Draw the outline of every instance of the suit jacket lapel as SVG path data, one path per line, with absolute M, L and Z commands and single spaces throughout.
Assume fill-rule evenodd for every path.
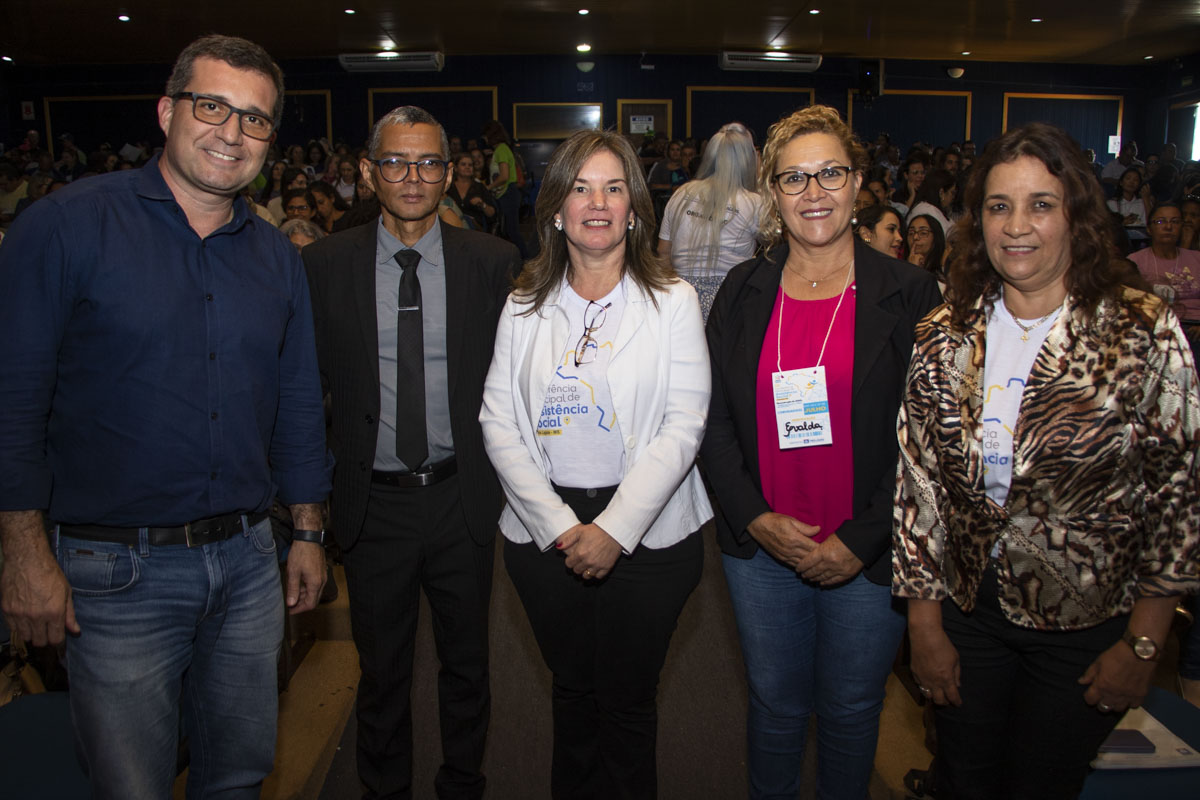
M 458 369 L 468 335 L 476 330 L 480 320 L 473 315 L 482 313 L 482 309 L 471 306 L 469 295 L 473 282 L 469 280 L 468 272 L 475 268 L 457 230 L 445 224 L 439 218 L 438 223 L 441 227 L 444 271 L 446 279 L 447 354 L 448 394 L 453 398 L 459 373 Z
M 774 259 L 771 263 L 764 257 L 751 275 L 746 280 L 746 295 L 743 300 L 744 306 L 741 356 L 747 379 L 752 387 L 756 380 L 758 365 L 769 322 L 777 299 L 783 267 L 788 255 L 788 247 L 784 244 L 774 249 L 770 255 Z
M 898 288 L 889 272 L 875 267 L 874 260 L 880 257 L 870 247 L 855 237 L 855 284 L 856 288 L 854 360 L 852 390 L 852 404 L 858 402 L 861 391 L 865 389 L 866 379 L 889 341 L 899 316 L 885 308 L 885 302 Z M 879 387 L 871 387 L 871 391 L 878 391 Z
M 375 267 L 376 256 L 377 224 L 363 225 L 350 258 L 349 268 L 357 315 L 365 348 L 362 352 L 368 353 L 375 385 L 378 386 L 380 379 L 378 354 L 379 350 Z

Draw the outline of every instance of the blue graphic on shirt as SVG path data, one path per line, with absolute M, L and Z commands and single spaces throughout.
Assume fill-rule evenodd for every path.
M 613 421 L 611 413 L 596 402 L 594 386 L 567 368 L 574 360 L 574 350 L 567 353 L 562 364 L 555 371 L 555 377 L 564 383 L 552 382 L 547 391 L 547 396 L 537 426 L 537 436 L 561 435 L 562 428 L 571 424 L 573 418 L 588 416 L 594 412 L 598 414 L 597 427 L 611 433 Z M 611 348 L 611 342 L 606 342 L 599 346 Z

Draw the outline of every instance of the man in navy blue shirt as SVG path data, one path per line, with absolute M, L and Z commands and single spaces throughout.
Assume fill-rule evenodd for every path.
M 309 295 L 299 256 L 285 238 L 248 209 L 238 192 L 259 172 L 283 104 L 282 74 L 263 49 L 242 39 L 208 35 L 180 54 L 157 110 L 167 145 L 145 168 L 82 180 L 31 208 L 12 227 L 0 254 L 0 539 L 4 558 L 0 587 L 3 613 L 15 636 L 38 646 L 65 641 L 77 745 L 96 798 L 169 797 L 175 773 L 180 707 L 192 754 L 187 796 L 255 797 L 272 766 L 277 709 L 276 667 L 285 603 L 294 613 L 314 607 L 325 579 L 321 506 L 331 485 Z M 298 531 L 288 559 L 286 599 L 266 510 L 274 497 L 290 505 Z

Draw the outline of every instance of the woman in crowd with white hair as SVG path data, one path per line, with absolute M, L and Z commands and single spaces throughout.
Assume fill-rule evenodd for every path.
M 743 125 L 735 122 L 723 126 L 711 139 L 706 149 L 695 179 L 679 187 L 667 205 L 659 234 L 658 254 L 669 259 L 680 276 L 695 287 L 699 296 L 703 315 L 706 320 L 714 298 L 729 269 L 753 255 L 757 244 L 756 235 L 761 198 L 755 191 L 757 160 L 752 137 Z

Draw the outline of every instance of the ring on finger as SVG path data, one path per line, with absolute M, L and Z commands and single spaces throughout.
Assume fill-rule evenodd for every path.
M 930 697 L 932 693 L 930 689 L 926 687 L 922 686 L 917 686 L 922 695 L 927 696 L 925 697 Z
M 1100 712 L 1105 713 L 1112 711 L 1112 707 L 1107 704 L 1102 702 L 1097 704 L 1097 708 Z
M 590 578 L 593 574 L 591 569 L 586 569 L 583 573 L 583 577 L 586 578 Z

